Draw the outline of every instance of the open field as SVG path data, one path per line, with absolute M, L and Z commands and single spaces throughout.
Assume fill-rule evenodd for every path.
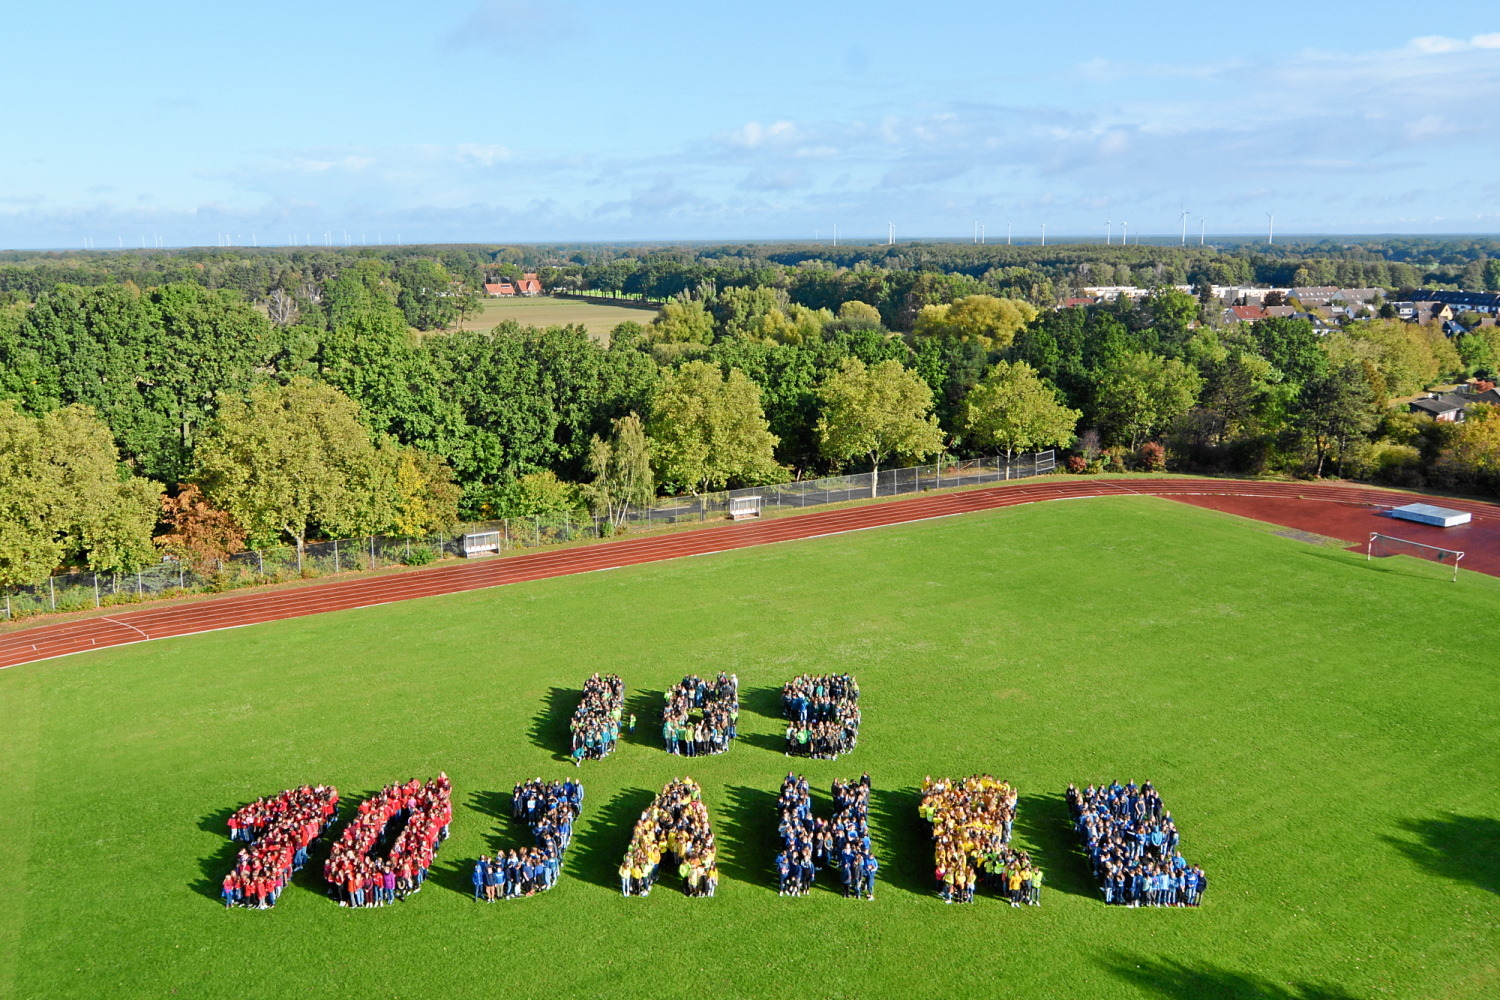
M 629 320 L 644 324 L 653 319 L 657 311 L 655 307 L 634 307 L 605 303 L 595 303 L 580 299 L 566 299 L 541 296 L 530 298 L 483 298 L 480 312 L 463 323 L 462 328 L 468 330 L 488 330 L 508 320 L 515 320 L 518 324 L 542 327 L 554 325 L 582 324 L 595 339 L 606 340 L 612 329 L 620 323 Z
M 1485 639 L 1500 611 L 1500 581 L 1401 559 L 1367 565 L 1359 555 L 1276 537 L 1227 515 L 1151 498 L 1110 498 L 1023 507 L 256 626 L 21 666 L 0 672 L 6 726 L 0 747 L 0 996 L 289 996 L 320 992 L 402 996 L 761 997 L 1075 996 L 1104 997 L 1491 997 L 1500 986 L 1500 823 L 1496 668 Z M 443 768 L 454 778 L 456 819 L 426 892 L 393 909 L 347 912 L 316 894 L 315 862 L 271 913 L 221 910 L 216 888 L 233 855 L 222 820 L 243 801 L 304 781 L 338 783 L 347 805 L 382 783 Z M 882 883 L 873 905 L 821 890 L 804 899 L 779 899 L 772 878 L 775 791 L 782 773 L 776 687 L 795 672 L 842 669 L 859 674 L 865 718 L 859 750 L 845 760 L 798 762 L 824 793 L 831 778 L 872 774 Z M 1202 911 L 1121 910 L 1101 904 L 1075 847 L 1060 794 L 1066 782 L 1152 778 L 1184 830 L 1184 852 L 1208 871 L 1212 885 Z M 930 845 L 914 811 L 921 776 L 979 770 L 1019 783 L 1018 839 L 1049 873 L 1043 908 L 1017 911 L 990 900 L 949 908 L 929 892 Z M 715 900 L 687 900 L 662 888 L 649 899 L 621 899 L 613 872 L 639 808 L 666 779 L 685 772 L 702 781 L 721 843 L 725 879 Z M 589 793 L 560 886 L 541 898 L 484 907 L 468 899 L 468 867 L 480 851 L 524 840 L 499 803 L 517 779 L 579 774 Z M 650 720 L 662 690 L 686 671 L 737 670 L 744 696 L 741 740 L 727 756 L 690 763 L 665 755 Z M 614 758 L 573 771 L 559 757 L 580 680 L 594 668 L 621 672 L 643 725 Z

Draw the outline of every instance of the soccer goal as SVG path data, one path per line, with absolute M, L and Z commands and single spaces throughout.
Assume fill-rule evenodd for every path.
M 1450 550 L 1379 533 L 1371 532 L 1367 547 L 1367 562 L 1376 557 L 1384 557 L 1396 555 L 1407 555 L 1434 561 L 1444 565 L 1451 565 L 1453 569 L 1453 578 L 1456 583 L 1460 559 L 1464 558 L 1464 551 Z

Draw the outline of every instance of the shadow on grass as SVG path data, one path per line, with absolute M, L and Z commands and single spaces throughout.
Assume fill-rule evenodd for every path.
M 534 717 L 529 734 L 534 746 L 553 754 L 553 759 L 565 762 L 570 760 L 571 741 L 570 720 L 582 697 L 580 690 L 551 687 L 548 692 L 542 710 Z
M 1240 972 L 1209 964 L 1191 965 L 1173 960 L 1141 955 L 1118 954 L 1100 963 L 1106 970 L 1141 990 L 1172 1000 L 1354 1000 L 1354 995 L 1333 984 L 1297 983 L 1277 982 L 1249 972 Z
M 1446 813 L 1436 818 L 1399 821 L 1399 828 L 1416 840 L 1389 836 L 1383 838 L 1421 867 L 1438 876 L 1474 885 L 1492 893 L 1500 893 L 1500 821 L 1492 817 L 1478 817 Z
M 768 751 L 784 755 L 786 751 L 786 740 L 784 734 L 746 733 L 742 731 L 736 738 L 736 743 L 743 743 L 760 750 Z
M 588 823 L 586 830 L 576 825 L 573 845 L 564 858 L 564 873 L 592 884 L 618 891 L 620 883 L 618 871 L 637 821 L 655 798 L 656 792 L 642 787 L 619 791 L 613 799 L 591 814 L 589 799 L 585 799 L 584 811 L 579 821 Z
M 1372 573 L 1391 574 L 1412 579 L 1420 579 L 1438 583 L 1451 583 L 1451 572 L 1451 567 L 1427 564 L 1408 556 L 1378 556 L 1372 560 L 1361 560 L 1358 565 Z M 1356 543 L 1342 550 L 1330 548 L 1302 550 L 1298 553 L 1303 556 L 1341 564 L 1346 567 L 1350 565 L 1349 561 L 1342 553 L 1364 554 L 1364 547 Z
M 784 706 L 781 688 L 759 687 L 743 692 L 741 699 L 741 711 L 755 713 L 766 717 L 780 720 L 784 718 L 783 713 Z
M 777 881 L 771 862 L 782 846 L 778 835 L 777 794 L 764 789 L 740 785 L 726 787 L 725 815 L 715 823 L 716 835 L 721 845 L 719 865 L 723 878 L 746 883 L 764 889 L 774 887 Z
M 877 855 L 881 863 L 879 881 L 900 889 L 924 896 L 933 894 L 936 890 L 931 876 L 934 858 L 930 827 L 917 813 L 922 798 L 919 788 L 883 789 L 878 787 L 872 788 L 870 822 Z
M 492 855 L 503 848 L 529 844 L 529 833 L 522 824 L 514 822 L 511 816 L 512 792 L 476 791 L 470 794 L 467 810 L 484 816 L 486 854 Z M 440 849 L 425 882 L 469 896 L 473 895 L 472 873 L 478 858 L 444 858 Z M 517 828 L 521 831 L 521 839 L 512 841 L 508 835 L 514 833 Z
M 631 713 L 637 716 L 637 727 L 634 733 L 626 732 L 622 734 L 621 742 L 634 745 L 646 746 L 659 750 L 665 750 L 661 732 L 661 714 L 665 699 L 665 692 L 651 690 L 639 690 L 627 694 L 624 710 L 624 717 L 627 721 Z
M 223 880 L 233 868 L 236 856 L 245 843 L 229 839 L 227 820 L 237 810 L 230 808 L 224 808 L 199 818 L 198 829 L 213 833 L 223 838 L 220 846 L 210 855 L 199 860 L 200 877 L 191 885 L 195 892 L 221 903 Z
M 1087 857 L 1081 852 L 1081 843 L 1072 825 L 1065 795 L 1045 793 L 1019 796 L 1013 830 L 1012 847 L 1024 847 L 1043 871 L 1045 889 L 1075 895 L 1094 897 L 1100 896 L 1092 881 Z

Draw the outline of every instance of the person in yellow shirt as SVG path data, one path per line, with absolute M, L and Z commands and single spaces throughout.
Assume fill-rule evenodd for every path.
M 1019 865 L 1013 865 L 1008 872 L 1008 885 L 1011 907 L 1019 906 L 1023 881 L 1022 871 Z

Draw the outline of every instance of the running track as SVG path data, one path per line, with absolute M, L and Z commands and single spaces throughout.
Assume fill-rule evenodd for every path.
M 1375 489 L 1309 484 L 1197 479 L 1071 480 L 1021 483 L 681 532 L 657 537 L 616 541 L 281 591 L 218 598 L 78 619 L 0 634 L 0 668 L 96 649 L 528 581 L 949 516 L 1035 502 L 1105 496 L 1152 495 L 1226 511 L 1363 544 L 1372 530 L 1467 551 L 1462 566 L 1500 576 L 1500 505 L 1469 501 L 1439 501 L 1442 505 L 1472 512 L 1472 524 L 1442 530 L 1381 517 L 1383 509 L 1426 498 Z

